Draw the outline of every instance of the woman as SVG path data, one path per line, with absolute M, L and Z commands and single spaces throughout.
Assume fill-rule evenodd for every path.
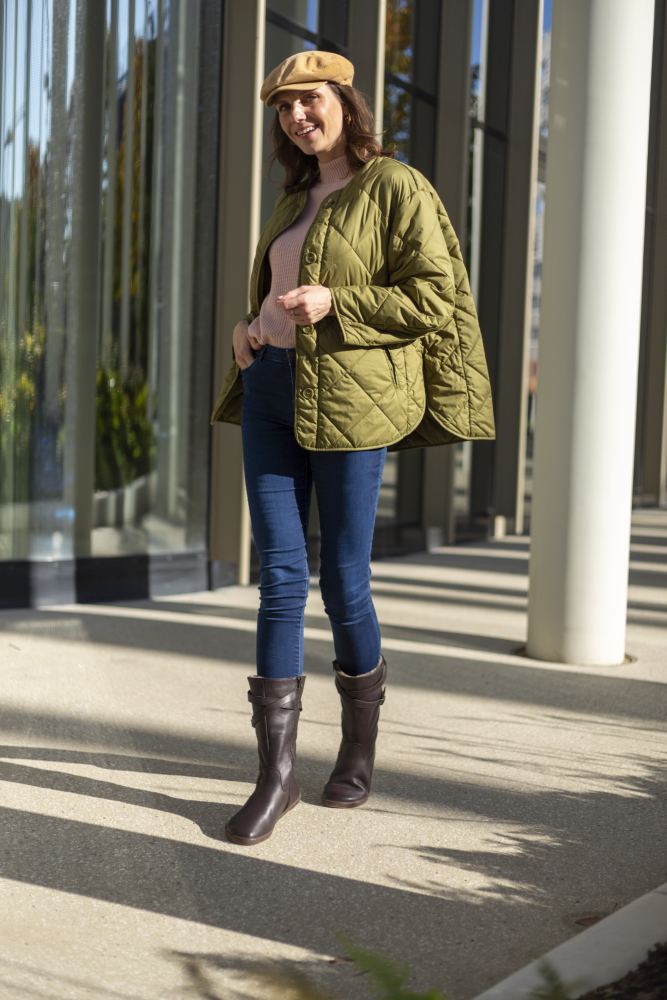
M 387 665 L 380 648 L 380 630 L 370 591 L 370 556 L 377 502 L 387 450 L 494 437 L 490 388 L 478 321 L 457 239 L 439 197 L 423 175 L 384 153 L 374 137 L 372 116 L 362 95 L 352 87 L 354 68 L 348 60 L 334 53 L 307 51 L 283 60 L 264 81 L 260 99 L 277 110 L 273 128 L 274 156 L 286 170 L 285 188 L 260 238 L 251 277 L 251 312 L 233 330 L 234 362 L 223 384 L 211 418 L 241 424 L 245 478 L 253 535 L 260 557 L 260 603 L 257 628 L 257 676 L 248 677 L 260 765 L 255 792 L 225 826 L 228 839 L 247 846 L 269 838 L 278 819 L 297 804 L 301 796 L 294 771 L 297 728 L 303 688 L 303 623 L 309 580 L 306 546 L 309 505 L 313 482 L 317 493 L 321 535 L 320 588 L 335 644 L 334 677 L 342 704 L 342 738 L 337 760 L 322 795 L 325 806 L 348 808 L 364 804 L 370 792 L 380 707 L 384 700 Z

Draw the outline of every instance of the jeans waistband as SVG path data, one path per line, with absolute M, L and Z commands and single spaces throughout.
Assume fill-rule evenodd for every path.
M 259 349 L 257 353 L 258 357 L 266 358 L 272 361 L 287 363 L 290 361 L 294 362 L 296 354 L 296 348 L 284 348 L 269 344 L 264 344 Z

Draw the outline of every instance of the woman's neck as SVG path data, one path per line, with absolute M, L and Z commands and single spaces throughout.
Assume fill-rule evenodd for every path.
M 325 184 L 346 178 L 351 174 L 346 152 L 339 156 L 325 162 L 319 161 L 320 181 Z

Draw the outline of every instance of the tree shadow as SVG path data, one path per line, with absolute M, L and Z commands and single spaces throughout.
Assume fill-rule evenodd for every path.
M 250 852 L 219 842 L 225 803 L 199 802 L 17 762 L 32 758 L 123 771 L 228 780 L 238 768 L 210 762 L 231 759 L 240 766 L 255 758 L 235 745 L 111 727 L 102 729 L 106 741 L 143 750 L 132 757 L 118 752 L 7 746 L 0 748 L 0 781 L 118 801 L 187 818 L 213 839 L 206 845 L 1 807 L 3 846 L 0 874 L 7 879 L 153 912 L 326 955 L 337 949 L 335 931 L 347 932 L 358 944 L 384 953 L 411 968 L 413 989 L 440 987 L 457 1000 L 464 1000 L 582 928 L 576 922 L 585 913 L 609 911 L 664 880 L 663 832 L 667 824 L 667 765 L 645 755 L 596 752 L 584 770 L 570 765 L 568 757 L 577 729 L 590 723 L 552 713 L 544 718 L 561 737 L 556 751 L 533 755 L 520 736 L 505 741 L 474 724 L 468 738 L 398 722 L 411 740 L 411 753 L 435 757 L 428 774 L 379 765 L 374 776 L 375 795 L 364 809 L 379 816 L 392 814 L 391 803 L 409 807 L 400 814 L 419 818 L 422 806 L 443 828 L 436 843 L 416 837 L 411 845 L 380 837 L 372 850 L 404 851 L 406 864 L 385 875 L 388 886 L 272 860 L 272 854 L 303 838 L 305 813 L 298 808 L 282 821 L 271 841 Z M 99 735 L 98 725 L 24 713 L 23 723 L 32 740 L 43 728 L 52 736 L 67 731 L 69 743 Z M 568 790 L 492 778 L 485 762 L 508 766 L 523 749 L 529 769 L 538 777 L 541 768 L 553 783 L 568 779 Z M 464 822 L 487 829 L 484 848 L 465 849 L 447 844 L 450 827 Z M 337 977 L 345 999 L 362 996 L 363 983 L 341 968 L 321 966 L 328 985 Z M 616 777 L 613 789 L 578 791 L 573 778 L 585 783 L 599 774 L 610 781 L 629 758 L 643 775 Z M 330 850 L 353 851 L 351 817 L 340 817 L 341 833 Z M 297 767 L 322 781 L 322 762 L 301 753 Z M 411 856 L 433 864 L 432 879 L 414 879 Z M 481 765 L 471 774 L 461 774 L 456 765 L 474 758 Z M 308 865 L 314 846 L 304 841 L 297 854 Z M 152 759 L 146 747 L 185 759 Z M 629 736 L 645 729 L 625 722 Z M 616 727 L 617 721 L 598 720 L 600 727 Z M 523 721 L 519 712 L 512 714 L 512 724 Z M 536 722 L 525 712 L 525 725 Z

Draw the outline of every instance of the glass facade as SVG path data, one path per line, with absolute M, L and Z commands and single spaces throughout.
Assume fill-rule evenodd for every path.
M 397 158 L 414 166 L 432 180 L 435 172 L 435 152 L 441 5 L 437 0 L 388 0 L 386 11 L 384 111 L 384 145 L 395 148 Z M 422 516 L 423 454 L 422 449 L 388 454 L 385 473 L 386 491 L 385 505 L 391 508 L 390 521 L 405 528 L 421 526 Z
M 529 355 L 528 393 L 524 499 L 527 524 L 529 530 L 533 485 L 533 455 L 537 400 L 540 309 L 541 302 L 543 247 L 544 241 L 546 156 L 548 137 L 548 114 L 551 56 L 551 2 L 546 0 L 543 11 L 541 67 L 540 72 L 540 104 L 538 173 L 535 195 L 535 235 L 533 265 L 533 284 Z
M 437 0 L 387 0 L 386 31 L 384 117 L 385 138 L 396 146 L 398 158 L 413 165 L 429 178 L 433 178 L 434 168 L 440 27 L 441 3 Z
M 31 560 L 205 551 L 208 486 L 208 420 L 214 308 L 217 160 L 223 5 L 183 0 L 26 1 L 1 0 L 0 5 L 0 424 L 0 560 Z

